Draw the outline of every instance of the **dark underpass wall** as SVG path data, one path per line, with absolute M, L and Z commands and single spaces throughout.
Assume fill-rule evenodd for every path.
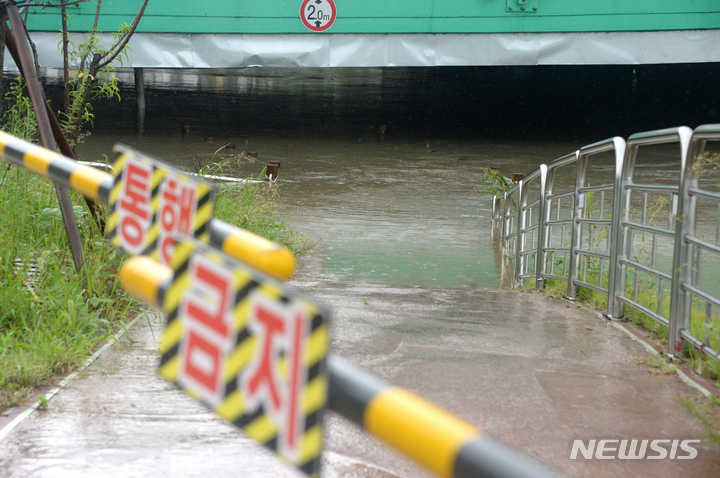
M 379 105 L 390 123 L 395 123 L 402 129 L 411 128 L 424 134 L 457 134 L 492 138 L 529 139 L 595 139 L 653 129 L 682 125 L 696 126 L 703 123 L 720 121 L 718 106 L 720 87 L 720 64 L 689 64 L 683 65 L 608 66 L 559 66 L 444 68 L 409 70 L 404 91 L 392 92 L 399 95 L 397 103 Z
M 497 139 L 571 139 L 593 141 L 616 135 L 626 136 L 634 132 L 684 125 L 693 127 L 706 123 L 719 122 L 720 63 L 696 64 L 606 66 L 450 67 L 422 68 L 259 68 L 235 70 L 146 70 L 147 103 L 146 126 L 148 131 L 179 130 L 181 121 L 191 122 L 195 131 L 216 135 L 280 133 L 291 135 L 373 135 L 379 124 L 387 125 L 388 135 L 417 138 L 446 136 Z M 132 72 L 122 72 L 122 101 L 95 101 L 96 129 L 134 129 L 136 114 Z M 47 89 L 54 105 L 61 105 L 60 83 L 54 72 L 48 72 Z

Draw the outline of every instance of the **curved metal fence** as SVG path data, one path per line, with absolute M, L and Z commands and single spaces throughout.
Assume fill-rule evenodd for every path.
M 545 201 L 544 192 L 546 188 L 547 166 L 543 164 L 525 177 L 519 183 L 518 240 L 518 251 L 516 267 L 516 277 L 518 281 L 536 276 L 538 245 L 542 243 L 539 238 L 541 231 L 541 219 L 544 215 L 544 207 Z
M 715 358 L 720 358 L 720 125 L 704 125 L 693 130 L 683 127 L 634 134 L 626 140 L 616 137 L 592 144 L 540 166 L 500 197 L 493 198 L 493 220 L 502 222 L 502 247 L 516 285 L 529 285 L 533 280 L 539 289 L 550 279 L 568 281 L 567 296 L 574 299 L 582 289 L 590 289 L 608 296 L 607 316 L 620 317 L 633 308 L 668 329 L 667 353 L 680 355 L 686 347 L 692 346 Z M 557 187 L 559 177 L 575 187 Z
M 537 267 L 538 271 L 536 279 L 538 286 L 542 286 L 544 279 L 567 279 L 569 272 L 572 230 L 572 221 L 575 197 L 575 188 L 563 189 L 556 188 L 555 179 L 559 175 L 567 172 L 567 168 L 577 169 L 578 156 L 577 151 L 557 159 L 548 164 L 546 184 L 543 195 L 544 199 L 544 206 L 539 238 L 540 249 Z
M 574 297 L 579 287 L 585 287 L 609 295 L 610 276 L 614 273 L 612 252 L 617 250 L 612 231 L 616 230 L 620 195 L 616 193 L 620 184 L 623 158 L 626 150 L 625 140 L 616 136 L 610 139 L 581 148 L 578 152 L 578 172 L 576 182 L 576 200 L 573 213 L 573 226 L 572 235 L 574 239 L 571 253 L 572 259 L 570 266 L 568 286 L 568 297 Z M 606 153 L 611 153 L 610 164 L 611 173 L 599 179 L 596 169 L 600 167 L 600 157 Z M 591 185 L 592 178 L 599 180 L 601 184 Z

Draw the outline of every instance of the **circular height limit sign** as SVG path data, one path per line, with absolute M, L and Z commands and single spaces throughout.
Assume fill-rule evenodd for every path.
M 336 6 L 333 0 L 304 0 L 300 9 L 300 17 L 304 25 L 309 29 L 315 32 L 321 32 L 330 28 L 333 24 L 336 18 L 337 14 Z

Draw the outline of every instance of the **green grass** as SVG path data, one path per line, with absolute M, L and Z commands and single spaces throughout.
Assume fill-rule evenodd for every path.
M 292 217 L 278 212 L 281 205 L 278 194 L 278 187 L 258 180 L 264 177 L 264 172 L 257 178 L 250 177 L 248 183 L 225 183 L 216 195 L 215 218 L 244 229 L 283 245 L 298 255 L 304 255 L 316 245 L 314 241 L 299 232 L 289 224 Z M 201 167 L 197 164 L 194 168 L 200 176 L 208 175 L 231 176 L 233 168 L 244 162 L 255 161 L 243 152 L 237 153 L 218 161 L 214 159 L 224 149 L 224 145 L 214 153 L 207 165 Z
M 104 241 L 100 230 L 82 206 L 74 206 L 83 241 L 84 267 L 87 278 L 87 289 L 83 290 L 81 279 L 73 264 L 58 207 L 56 194 L 52 182 L 0 161 L 0 235 L 3 244 L 0 250 L 0 410 L 12 405 L 24 398 L 34 388 L 58 374 L 67 372 L 83 362 L 91 350 L 114 332 L 114 328 L 124 323 L 135 303 L 120 288 L 115 273 L 125 256 L 115 251 Z M 82 204 L 82 199 L 73 194 L 74 204 Z M 36 272 L 31 277 L 28 264 L 33 264 Z
M 72 191 L 74 211 L 83 241 L 83 273 L 78 274 L 72 260 L 53 183 L 6 162 L 0 161 L 0 328 L 0 411 L 17 403 L 44 382 L 81 364 L 98 343 L 109 338 L 140 306 L 118 286 L 117 270 L 126 257 L 112 248 L 103 238 L 103 233 L 85 208 L 83 199 Z M 216 217 L 285 245 L 298 254 L 305 254 L 313 245 L 310 240 L 288 225 L 289 217 L 277 213 L 277 199 L 272 189 L 263 184 L 250 184 L 245 187 L 227 187 L 218 193 Z M 30 101 L 23 95 L 24 86 L 21 81 L 15 81 L 6 97 L 8 107 L 2 116 L 3 130 L 29 140 L 35 136 L 37 128 Z M 202 169 L 205 174 L 223 174 L 223 164 L 211 161 L 211 165 Z M 231 160 L 243 160 L 245 155 L 234 155 Z M 30 263 L 36 272 L 30 276 Z M 105 206 L 97 205 L 102 215 Z M 88 284 L 83 287 L 83 274 Z
M 691 305 L 690 330 L 691 334 L 709 345 L 714 351 L 720 351 L 720 315 L 714 314 L 708 317 L 706 311 L 698 304 Z M 714 380 L 720 380 L 720 362 L 716 360 L 708 358 L 706 359 L 704 354 L 693 347 L 689 347 L 688 351 L 691 362 L 695 369 L 699 369 L 705 371 Z
M 314 246 L 314 242 L 288 224 L 292 216 L 280 214 L 278 210 L 277 187 L 270 187 L 266 184 L 258 183 L 250 183 L 243 185 L 231 185 L 220 190 L 216 197 L 216 218 L 242 228 L 276 242 L 282 244 L 298 255 L 304 255 Z
M 713 395 L 707 398 L 703 396 L 699 396 L 694 399 L 686 399 L 678 396 L 678 400 L 682 406 L 692 413 L 703 428 L 708 441 L 715 444 L 720 445 L 720 409 L 720 399 Z
M 118 326 L 122 326 L 140 305 L 119 287 L 117 272 L 126 256 L 111 247 L 86 209 L 80 196 L 71 191 L 75 214 L 83 241 L 84 270 L 88 287 L 83 290 L 82 281 L 73 264 L 53 183 L 22 169 L 0 160 L 0 237 L 3 243 L 0 249 L 0 411 L 19 402 L 35 388 L 59 374 L 66 373 L 81 364 L 98 343 L 109 338 Z M 310 240 L 287 224 L 291 217 L 278 213 L 277 189 L 262 183 L 249 183 L 241 186 L 231 185 L 220 190 L 217 196 L 216 217 L 284 245 L 297 254 L 304 254 L 315 245 Z M 29 275 L 30 263 L 37 270 L 34 276 Z
M 512 187 L 512 183 L 505 178 L 499 170 L 495 170 L 491 168 L 485 168 L 483 171 L 483 176 L 480 182 L 480 186 L 475 187 L 477 191 L 483 191 L 495 196 L 503 197 L 504 193 Z

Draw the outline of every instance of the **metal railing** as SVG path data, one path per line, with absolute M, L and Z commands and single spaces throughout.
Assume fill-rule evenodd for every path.
M 503 198 L 502 231 L 501 240 L 503 248 L 508 252 L 507 256 L 510 263 L 508 269 L 512 271 L 514 278 L 516 273 L 517 254 L 520 250 L 518 246 L 518 226 L 519 216 L 517 206 L 519 202 L 519 185 L 516 184 L 508 189 L 504 194 Z
M 576 182 L 576 201 L 574 207 L 572 236 L 574 240 L 571 254 L 572 258 L 569 275 L 572 279 L 568 281 L 568 297 L 575 297 L 578 287 L 585 287 L 612 296 L 609 288 L 614 276 L 616 262 L 611 259 L 612 251 L 617 251 L 616 235 L 611 233 L 619 228 L 617 223 L 620 195 L 614 192 L 621 190 L 622 167 L 627 143 L 621 138 L 615 137 L 610 139 L 581 148 L 578 152 L 578 168 Z M 591 187 L 589 178 L 594 176 L 590 173 L 596 168 L 596 159 L 605 152 L 612 152 L 612 181 Z M 606 212 L 610 207 L 610 214 Z
M 540 245 L 539 261 L 537 267 L 536 283 L 541 287 L 546 279 L 567 279 L 569 274 L 570 255 L 571 251 L 572 224 L 575 196 L 575 187 L 560 190 L 556 187 L 555 180 L 559 173 L 569 167 L 577 168 L 578 153 L 574 152 L 570 154 L 552 161 L 547 168 L 546 186 L 543 194 L 544 202 L 544 212 L 540 236 L 538 240 Z
M 567 296 L 574 299 L 582 287 L 608 296 L 607 316 L 620 317 L 630 308 L 639 311 L 668 329 L 668 354 L 681 354 L 689 344 L 715 358 L 720 358 L 720 343 L 713 343 L 709 330 L 720 328 L 720 200 L 719 179 L 708 184 L 701 177 L 713 168 L 720 169 L 720 154 L 710 155 L 706 147 L 713 143 L 720 148 L 720 125 L 705 125 L 693 130 L 683 127 L 634 134 L 626 141 L 619 136 L 589 145 L 539 167 L 505 193 L 503 198 L 493 198 L 493 221 L 501 221 L 503 253 L 516 285 L 525 285 L 533 279 L 540 289 L 548 279 L 567 280 Z M 666 169 L 658 176 L 655 171 L 659 163 Z M 575 185 L 561 187 L 562 179 Z M 669 146 L 677 150 L 668 154 Z M 664 148 L 658 153 L 653 148 Z
M 674 245 L 676 232 L 677 202 L 680 184 L 665 185 L 636 182 L 634 176 L 638 151 L 642 147 L 655 144 L 680 143 L 680 151 L 678 168 L 681 176 L 685 170 L 688 147 L 692 133 L 688 127 L 635 134 L 628 139 L 619 186 L 619 200 L 614 215 L 618 227 L 617 236 L 619 248 L 615 250 L 615 267 L 617 272 L 613 274 L 608 314 L 613 317 L 620 316 L 622 304 L 636 309 L 667 327 L 670 322 L 669 312 L 663 312 L 664 298 L 672 286 L 672 263 L 659 264 L 658 251 L 664 241 Z M 641 289 L 645 291 L 652 290 L 655 296 L 654 304 L 640 302 Z
M 720 142 L 720 125 L 705 125 L 695 129 L 689 144 L 685 169 L 678 198 L 678 210 L 683 212 L 682 220 L 677 221 L 677 236 L 681 239 L 675 243 L 673 270 L 673 283 L 676 283 L 671 300 L 671 317 L 678 317 L 669 330 L 669 342 L 676 353 L 681 353 L 684 343 L 690 344 L 710 355 L 717 357 L 720 353 L 720 344 L 711 344 L 708 330 L 720 320 L 718 313 L 720 309 L 720 298 L 711 286 L 716 286 L 720 272 L 720 195 L 716 184 L 701 185 L 700 182 L 707 143 Z M 707 205 L 710 211 L 714 210 L 714 228 L 710 228 L 710 234 L 704 233 L 699 226 L 697 219 L 700 201 Z M 707 190 L 714 185 L 716 191 Z M 704 269 L 710 274 L 703 274 Z
M 540 244 L 541 222 L 540 218 L 544 216 L 545 197 L 543 193 L 546 187 L 547 166 L 543 164 L 525 177 L 518 183 L 519 189 L 519 200 L 517 245 L 518 251 L 516 265 L 517 269 L 516 275 L 521 281 L 536 275 L 538 246 Z

